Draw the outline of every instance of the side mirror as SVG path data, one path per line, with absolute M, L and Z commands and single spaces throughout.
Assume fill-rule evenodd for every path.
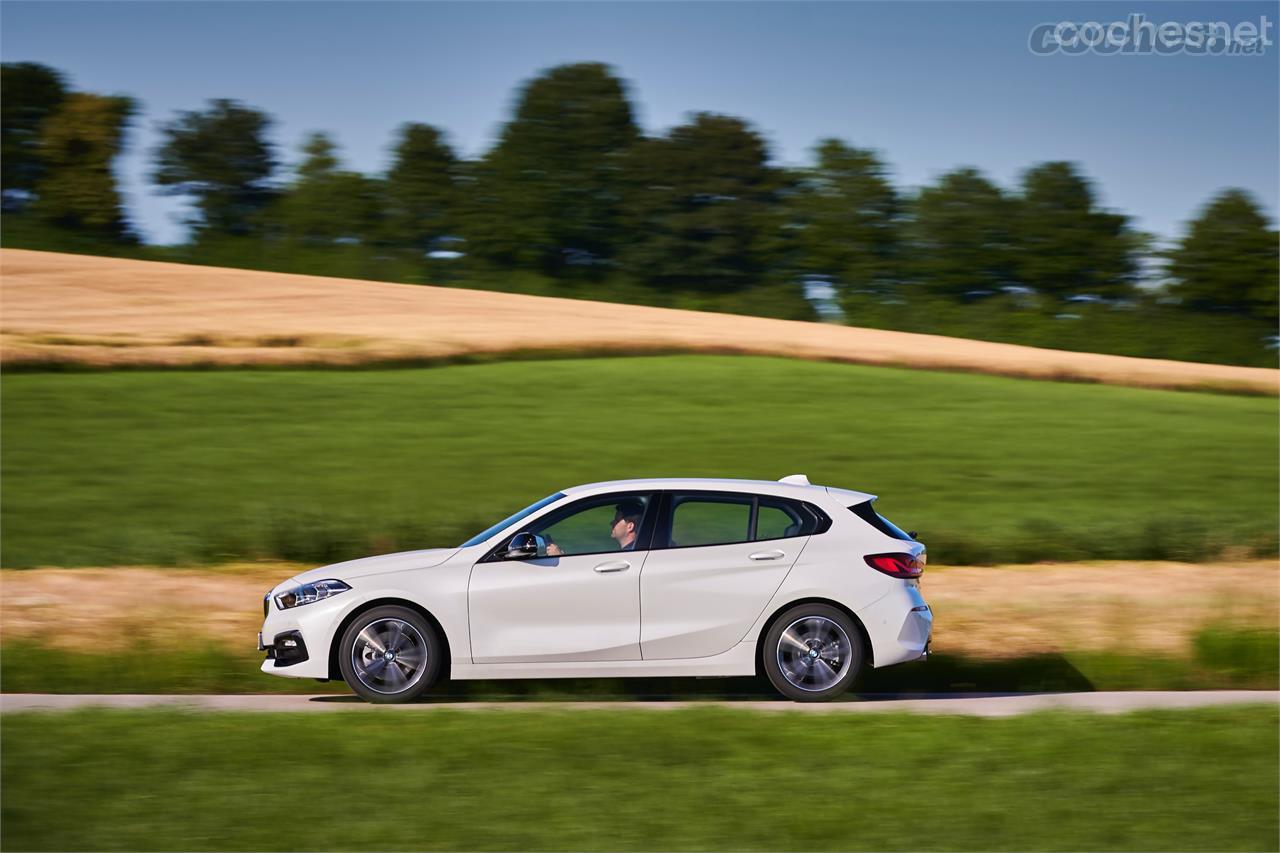
M 917 531 L 907 531 L 907 535 L 913 540 L 917 540 Z
M 516 534 L 509 542 L 506 549 L 501 554 L 502 559 L 531 559 L 546 556 L 546 543 L 543 537 L 527 532 L 522 532 Z

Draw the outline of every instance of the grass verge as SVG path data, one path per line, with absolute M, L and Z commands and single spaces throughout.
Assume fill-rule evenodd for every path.
M 440 712 L 427 715 L 271 715 L 105 710 L 4 716 L 4 844 L 8 850 L 649 850 L 1274 850 L 1277 838 L 1277 710 L 1249 707 L 1173 712 L 1145 712 L 1115 717 L 1050 713 L 995 720 L 946 717 L 763 715 L 713 707 L 669 712 Z
M 1190 657 L 1118 654 L 1097 651 L 1036 655 L 997 661 L 940 653 L 923 662 L 864 672 L 857 690 L 870 693 L 1025 692 L 1115 690 L 1280 689 L 1280 633 L 1209 628 L 1198 632 Z M 211 644 L 186 650 L 146 645 L 109 653 L 79 652 L 46 647 L 29 641 L 7 641 L 0 649 L 0 688 L 9 693 L 297 693 L 348 692 L 344 684 L 273 677 L 260 672 L 261 655 L 229 652 L 226 647 Z M 431 700 L 505 698 L 553 699 L 740 698 L 777 698 L 763 678 L 694 679 L 653 678 L 649 679 L 566 679 L 490 682 L 444 682 L 429 694 Z
M 880 508 L 902 526 L 919 530 L 934 559 L 954 564 L 1096 559 L 1215 559 L 1223 553 L 1273 555 L 1277 548 L 1277 433 L 1273 400 L 743 357 L 674 356 L 486 364 L 423 370 L 304 371 L 178 371 L 3 376 L 3 529 L 5 566 L 210 563 L 247 556 L 324 563 L 371 553 L 455 544 L 526 503 L 572 483 L 640 476 L 733 476 L 771 479 L 800 470 L 823 482 L 884 494 Z

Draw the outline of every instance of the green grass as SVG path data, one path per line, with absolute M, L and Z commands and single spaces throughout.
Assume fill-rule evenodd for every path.
M 672 711 L 269 714 L 98 711 L 5 715 L 3 722 L 3 841 L 6 850 L 1189 850 L 1276 850 L 1277 841 L 1277 710 L 1271 706 L 1105 716 L 1049 713 L 1000 720 L 890 715 L 761 714 L 713 708 Z
M 1182 657 L 1097 651 L 1041 654 L 1006 660 L 981 660 L 944 653 L 934 654 L 927 662 L 864 671 L 854 691 L 859 694 L 990 692 L 1044 692 L 1116 690 L 1280 689 L 1280 635 L 1273 631 L 1248 631 L 1213 626 L 1198 633 L 1188 654 Z M 258 671 L 262 656 L 250 651 L 237 651 L 212 644 L 190 648 L 144 644 L 113 652 L 73 652 L 26 641 L 9 640 L 0 647 L 0 688 L 9 693 L 288 693 L 349 692 L 343 683 L 271 677 Z M 428 694 L 428 700 L 503 698 L 512 699 L 778 698 L 764 678 L 642 678 L 638 679 L 568 679 L 441 683 Z
M 1276 400 L 742 357 L 665 356 L 358 371 L 176 371 L 3 376 L 2 527 L 4 566 L 200 563 L 250 555 L 321 563 L 373 552 L 455 544 L 510 512 L 563 486 L 603 479 L 671 475 L 775 478 L 802 470 L 819 482 L 879 493 L 881 510 L 904 528 L 919 530 L 935 562 L 970 563 L 1073 559 L 1210 559 L 1231 545 L 1237 554 L 1276 552 L 1277 430 Z

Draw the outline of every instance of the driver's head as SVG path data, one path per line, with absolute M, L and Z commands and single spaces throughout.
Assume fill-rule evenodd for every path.
M 626 500 L 617 504 L 610 535 L 622 548 L 628 545 L 635 539 L 644 511 L 644 505 L 639 500 Z

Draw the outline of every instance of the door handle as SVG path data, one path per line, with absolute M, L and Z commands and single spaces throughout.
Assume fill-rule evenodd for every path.
M 756 561 L 763 561 L 780 559 L 784 557 L 785 553 L 780 550 L 773 550 L 769 551 L 757 552 L 749 555 L 749 559 Z
M 630 568 L 631 564 L 626 561 L 613 561 L 603 563 L 595 566 L 593 570 L 597 573 L 611 573 L 624 571 Z

